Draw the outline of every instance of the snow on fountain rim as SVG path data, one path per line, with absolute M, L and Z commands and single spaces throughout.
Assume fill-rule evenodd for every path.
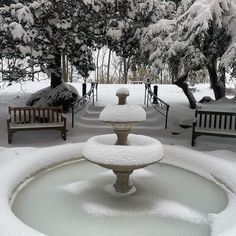
M 15 188 L 36 172 L 43 168 L 47 168 L 56 164 L 73 159 L 81 159 L 83 146 L 85 144 L 79 143 L 67 144 L 53 147 L 39 148 L 32 148 L 32 152 L 29 154 L 23 154 L 19 157 L 10 161 L 5 164 L 0 166 L 0 184 L 1 188 L 0 195 L 0 228 L 1 236 L 47 236 L 31 228 L 16 217 L 11 209 L 10 203 L 10 199 Z M 224 183 L 225 189 L 229 199 L 228 204 L 224 210 L 217 214 L 212 214 L 209 216 L 212 220 L 211 226 L 212 228 L 211 236 L 236 236 L 236 227 L 235 223 L 236 213 L 236 165 L 230 160 L 226 160 L 220 157 L 217 157 L 214 152 L 204 153 L 180 146 L 176 146 L 164 145 L 164 153 L 165 157 L 162 162 L 168 164 L 183 168 L 198 174 L 212 181 L 217 180 Z M 218 150 L 217 154 L 222 154 Z M 222 155 L 225 155 L 223 150 Z
M 95 136 L 91 138 L 86 142 L 83 150 L 83 154 L 85 158 L 93 162 L 102 164 L 122 166 L 136 166 L 143 165 L 159 161 L 163 158 L 163 145 L 157 140 L 148 136 L 140 135 L 129 134 L 128 139 L 128 145 L 114 145 L 118 137 L 114 134 L 109 134 L 107 135 L 103 135 Z
M 107 105 L 102 111 L 99 117 L 100 120 L 106 122 L 130 122 L 130 123 L 134 122 L 138 122 L 146 120 L 146 113 L 145 111 L 141 106 L 137 105 L 133 105 L 129 104 L 121 105 L 111 104 L 113 105 Z
M 46 236 L 46 235 L 32 228 L 25 224 L 18 218 L 15 215 L 12 211 L 10 201 L 13 193 L 16 188 L 27 179 L 29 178 L 38 171 L 45 168 L 46 169 L 56 164 L 75 159 L 82 159 L 82 155 L 83 143 L 77 143 L 73 144 L 67 144 L 53 147 L 41 148 L 34 150 L 29 154 L 21 156 L 20 158 L 14 159 L 2 166 L 0 166 L 0 184 L 1 188 L 0 195 L 0 228 L 1 236 Z

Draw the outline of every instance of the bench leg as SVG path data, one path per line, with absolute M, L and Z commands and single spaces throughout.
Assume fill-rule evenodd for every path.
M 202 135 L 199 133 L 193 133 L 192 136 L 192 141 L 191 145 L 194 146 L 197 138 L 198 137 Z
M 192 137 L 191 146 L 194 146 L 195 145 L 195 141 L 197 137 L 197 136 L 194 131 L 193 129 L 192 133 Z
M 61 131 L 61 136 L 65 141 L 66 139 L 66 118 L 64 118 L 63 121 L 64 121 L 64 125 Z
M 197 138 L 193 137 L 192 138 L 191 146 L 194 146 L 195 144 L 195 139 Z
M 61 137 L 64 139 L 62 140 L 66 140 L 66 129 L 63 128 L 61 131 Z
M 8 132 L 8 143 L 11 144 L 12 144 L 12 133 L 10 132 Z
M 66 139 L 66 133 L 65 131 L 62 137 L 65 142 Z

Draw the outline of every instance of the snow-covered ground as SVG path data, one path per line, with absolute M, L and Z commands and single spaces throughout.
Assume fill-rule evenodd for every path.
M 113 133 L 112 129 L 98 120 L 98 117 L 103 106 L 117 103 L 117 98 L 115 95 L 118 88 L 125 87 L 129 89 L 130 95 L 127 99 L 128 103 L 142 105 L 144 104 L 144 85 L 99 85 L 98 90 L 98 102 L 96 102 L 95 107 L 90 106 L 87 111 L 76 115 L 74 128 L 71 127 L 71 115 L 67 113 L 67 141 L 62 140 L 59 132 L 55 131 L 20 132 L 13 134 L 13 144 L 9 145 L 7 142 L 7 133 L 6 122 L 8 106 L 17 106 L 24 105 L 26 100 L 30 95 L 33 92 L 49 85 L 49 81 L 46 80 L 39 83 L 35 82 L 28 82 L 21 88 L 18 83 L 0 90 L 0 191 L 0 221 L 5 219 L 3 224 L 0 224 L 0 236 L 9 236 L 18 235 L 17 230 L 12 233 L 6 229 L 13 225 L 11 219 L 14 219 L 9 208 L 8 200 L 16 186 L 28 176 L 41 168 L 63 160 L 76 157 L 76 152 L 80 153 L 81 145 L 77 146 L 76 143 L 87 141 L 91 136 L 102 134 Z M 189 109 L 187 100 L 182 91 L 177 87 L 173 85 L 159 85 L 159 97 L 166 102 L 170 104 L 170 111 L 168 121 L 168 128 L 164 130 L 164 119 L 161 115 L 149 108 L 145 108 L 147 115 L 147 121 L 143 122 L 134 129 L 133 132 L 139 134 L 147 135 L 157 139 L 164 144 L 164 154 L 166 157 L 166 163 L 174 163 L 178 166 L 185 167 L 205 176 L 212 180 L 216 180 L 222 182 L 225 188 L 229 198 L 229 203 L 227 209 L 218 215 L 211 215 L 214 221 L 213 236 L 231 236 L 236 235 L 236 230 L 234 225 L 236 200 L 235 201 L 236 185 L 236 139 L 229 138 L 201 136 L 197 138 L 195 147 L 191 148 L 191 128 L 181 128 L 179 124 L 191 124 L 194 115 L 194 111 Z M 210 90 L 208 85 L 198 85 L 195 96 L 198 101 L 204 96 L 209 96 L 213 97 L 213 92 Z M 80 92 L 81 90 L 81 84 L 72 83 Z M 21 227 L 21 222 L 13 221 L 17 226 Z M 28 233 L 23 235 L 32 235 L 28 228 Z
M 194 114 L 194 110 L 189 109 L 188 102 L 181 89 L 173 85 L 159 85 L 159 97 L 170 105 L 170 110 L 168 120 L 168 129 L 164 130 L 164 117 L 148 108 L 145 108 L 150 118 L 147 122 L 142 122 L 140 129 L 134 129 L 135 133 L 147 135 L 158 139 L 165 144 L 186 146 L 191 148 L 190 144 L 191 136 L 191 128 L 185 129 L 180 127 L 179 124 L 192 124 Z M 56 131 L 39 131 L 36 136 L 34 132 L 20 132 L 13 135 L 13 144 L 8 146 L 7 139 L 6 119 L 8 114 L 8 106 L 17 106 L 24 105 L 27 98 L 34 92 L 42 88 L 49 86 L 50 82 L 46 80 L 39 82 L 27 82 L 21 88 L 20 84 L 15 84 L 0 90 L 0 147 L 41 147 L 64 144 L 63 140 L 57 135 Z M 127 87 L 131 93 L 127 99 L 129 104 L 138 104 L 143 106 L 144 102 L 144 85 L 109 85 L 105 84 L 98 87 L 98 102 L 95 103 L 95 107 L 90 107 L 86 114 L 77 114 L 75 120 L 76 123 L 75 128 L 71 128 L 71 115 L 67 114 L 68 139 L 65 143 L 71 143 L 85 141 L 90 137 L 99 134 L 104 134 L 112 132 L 107 126 L 102 125 L 102 122 L 98 121 L 99 113 L 105 105 L 112 104 L 117 104 L 118 99 L 115 94 L 118 88 Z M 235 139 L 230 138 L 212 137 L 202 136 L 197 139 L 195 150 L 207 151 L 216 150 L 226 150 L 236 152 Z M 210 96 L 213 98 L 213 91 L 209 89 L 209 85 L 203 84 L 199 84 L 194 94 L 198 102 L 204 96 Z M 72 83 L 81 94 L 82 88 L 80 83 Z M 90 85 L 87 86 L 89 90 Z

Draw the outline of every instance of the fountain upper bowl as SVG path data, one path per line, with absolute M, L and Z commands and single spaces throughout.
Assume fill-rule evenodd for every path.
M 104 108 L 99 117 L 100 120 L 105 122 L 118 123 L 134 123 L 146 120 L 146 113 L 144 109 L 141 106 L 137 105 L 132 105 L 127 104 L 123 105 L 109 105 Z

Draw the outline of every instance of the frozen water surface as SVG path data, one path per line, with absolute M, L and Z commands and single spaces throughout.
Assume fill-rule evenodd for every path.
M 76 162 L 67 164 L 50 170 L 39 175 L 24 187 L 16 196 L 13 206 L 14 213 L 25 223 L 37 230 L 49 236 L 75 236 L 110 235 L 114 236 L 119 235 L 136 236 L 140 235 L 161 236 L 209 236 L 211 228 L 211 213 L 217 213 L 223 210 L 227 203 L 227 197 L 224 191 L 215 184 L 195 174 L 180 168 L 162 164 L 156 164 L 147 168 L 135 171 L 131 178 L 135 183 L 137 190 L 134 194 L 123 197 L 111 191 L 111 183 L 116 179 L 112 172 L 83 160 Z

